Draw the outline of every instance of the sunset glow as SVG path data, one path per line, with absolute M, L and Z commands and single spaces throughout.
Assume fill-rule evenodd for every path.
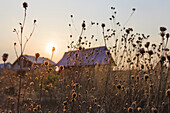
M 55 47 L 55 49 L 54 54 L 57 50 L 57 46 L 53 43 L 55 42 L 53 42 L 49 43 L 46 47 L 46 51 L 50 54 L 52 54 L 52 48 Z

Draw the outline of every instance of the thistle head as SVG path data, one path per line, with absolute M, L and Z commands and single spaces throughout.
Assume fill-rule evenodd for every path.
M 36 62 L 37 60 L 40 56 L 40 55 L 41 54 L 37 53 L 36 52 L 35 57 Z
M 166 94 L 167 97 L 170 98 L 170 89 L 167 89 Z
M 55 47 L 52 47 L 52 52 L 56 51 L 55 50 Z
M 85 21 L 83 21 L 82 26 L 83 30 L 84 29 L 86 25 L 85 26 Z
M 23 4 L 23 8 L 26 10 L 28 6 L 28 5 L 25 1 Z
M 38 20 L 34 20 L 34 25 L 37 21 Z
M 160 31 L 163 32 L 164 32 L 168 29 L 164 27 L 160 27 Z
M 7 61 L 8 57 L 8 53 L 4 53 L 2 57 L 2 59 L 5 63 Z
M 62 64 L 60 67 L 59 65 L 59 70 L 63 71 L 64 70 L 64 66 Z
M 153 55 L 153 51 L 151 50 L 149 50 L 148 53 L 150 56 Z
M 132 11 L 135 11 L 136 9 L 137 8 L 132 8 Z
M 167 58 L 170 63 L 170 55 L 168 55 Z
M 148 48 L 150 44 L 150 42 L 147 42 L 145 45 L 146 48 Z
M 144 55 L 145 51 L 144 48 L 142 48 L 139 50 L 142 55 Z
M 44 61 L 44 65 L 47 66 L 49 65 L 49 62 L 48 61 Z
M 104 30 L 105 25 L 103 22 L 101 25 L 101 26 Z

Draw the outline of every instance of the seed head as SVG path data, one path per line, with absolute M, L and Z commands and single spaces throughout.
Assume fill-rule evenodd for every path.
M 167 58 L 170 64 L 170 55 L 168 55 Z
M 138 112 L 142 112 L 142 108 L 140 107 L 138 107 L 137 110 Z
M 25 102 L 24 107 L 27 107 L 27 103 L 26 104 Z
M 73 99 L 77 97 L 77 94 L 74 92 L 72 95 L 72 97 Z
M 137 74 L 136 79 L 139 80 L 140 78 L 139 74 L 138 76 Z
M 121 88 L 121 85 L 117 85 L 117 87 L 120 91 Z
M 150 44 L 150 42 L 147 42 L 145 45 L 146 48 L 148 48 Z
M 166 35 L 166 39 L 167 37 L 168 39 L 170 34 L 168 32 Z
M 33 108 L 33 112 L 36 112 L 37 110 L 37 108 Z
M 2 59 L 5 63 L 7 61 L 8 57 L 8 53 L 4 53 L 2 57 Z
M 149 51 L 148 52 L 148 53 L 150 56 L 153 55 L 153 51 L 151 50 Z
M 86 24 L 85 26 L 85 21 L 83 21 L 82 26 L 82 28 L 85 28 Z
M 169 88 L 166 92 L 166 95 L 169 99 L 170 97 L 170 90 Z
M 128 112 L 133 112 L 133 107 L 129 107 L 128 110 Z
M 166 57 L 165 56 L 161 56 L 161 60 L 160 61 L 163 66 L 164 61 L 165 63 Z
M 106 51 L 106 55 L 109 55 L 107 56 L 111 55 L 109 51 Z
M 160 27 L 160 31 L 163 32 L 165 32 L 167 29 L 164 27 Z
M 144 69 L 144 65 L 142 63 L 141 65 L 141 69 Z
M 48 61 L 44 61 L 45 66 L 48 66 L 49 64 L 49 62 Z
M 143 55 L 145 52 L 144 48 L 141 48 L 140 51 L 141 54 Z
M 105 25 L 103 22 L 101 25 L 104 30 Z
M 164 34 L 166 33 L 162 32 L 160 33 L 161 37 L 164 37 L 166 35 Z
M 136 77 L 133 75 L 131 75 L 131 78 L 134 79 Z
M 63 106 L 67 106 L 67 101 L 64 101 L 63 104 Z
M 76 59 L 79 55 L 78 53 L 75 53 L 75 54 Z
M 144 76 L 145 78 L 145 80 L 146 82 L 149 77 L 148 74 L 145 74 Z
M 37 60 L 40 56 L 40 55 L 41 54 L 37 53 L 36 52 L 35 57 L 36 62 Z
M 28 6 L 28 5 L 25 1 L 23 4 L 23 8 L 26 10 Z
M 154 107 L 151 108 L 152 113 L 157 113 L 158 112 L 156 108 Z
M 137 9 L 133 8 L 132 7 L 132 11 L 135 11 Z
M 55 47 L 52 47 L 52 52 L 56 51 L 55 50 Z
M 13 32 L 16 32 L 16 29 L 14 28 Z
M 42 109 L 41 108 L 41 105 L 37 105 L 38 110 Z
M 38 20 L 34 20 L 34 25 L 37 21 Z
M 59 65 L 59 70 L 62 70 L 60 71 L 64 70 L 64 66 L 62 64 L 60 67 Z
M 78 49 L 81 51 L 83 48 L 80 46 Z
M 126 29 L 126 33 L 129 34 L 130 32 L 130 30 L 128 29 Z
M 112 16 L 113 20 L 115 17 L 113 14 Z
M 112 10 L 115 10 L 115 7 L 111 7 Z
M 34 82 L 30 82 L 30 86 L 33 86 L 34 84 Z

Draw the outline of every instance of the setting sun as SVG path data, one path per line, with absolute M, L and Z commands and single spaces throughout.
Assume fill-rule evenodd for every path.
M 57 46 L 52 42 L 50 43 L 46 46 L 46 51 L 50 54 L 52 54 L 52 50 L 54 46 L 55 47 L 55 51 L 54 52 L 58 51 L 57 50 Z

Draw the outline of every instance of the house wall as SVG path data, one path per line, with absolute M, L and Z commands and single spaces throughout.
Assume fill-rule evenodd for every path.
M 5 68 L 11 69 L 11 64 L 5 64 Z M 2 64 L 1 63 L 0 68 L 4 68 L 4 64 Z
M 26 63 L 25 59 L 22 63 L 23 67 L 23 70 L 29 70 L 27 69 L 31 67 L 30 62 L 28 63 Z M 19 65 L 18 60 L 12 67 L 12 69 L 17 70 L 21 69 L 20 68 L 20 63 Z M 29 65 L 28 66 L 28 64 L 29 64 Z
M 13 65 L 12 69 L 17 70 L 21 69 L 20 68 L 20 64 L 19 66 L 17 62 L 16 64 Z M 26 70 L 30 67 L 23 67 L 23 70 Z

